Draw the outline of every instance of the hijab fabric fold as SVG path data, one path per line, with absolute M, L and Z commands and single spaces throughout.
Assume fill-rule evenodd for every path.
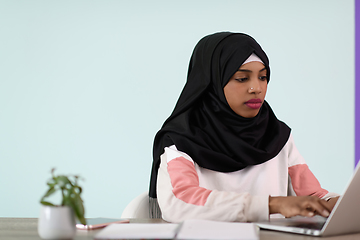
M 267 79 L 270 80 L 270 74 L 269 61 L 265 53 L 257 42 L 250 36 L 240 33 L 220 32 L 205 37 L 199 41 L 193 52 L 189 65 L 187 81 L 172 113 L 155 136 L 153 150 L 153 163 L 150 184 L 149 196 L 156 199 L 156 189 L 157 173 L 160 162 L 160 157 L 166 147 L 175 145 L 179 151 L 186 152 L 200 167 L 221 172 L 231 172 L 240 170 L 250 166 L 263 163 L 275 157 L 285 145 L 290 135 L 290 128 L 284 123 L 278 120 L 267 102 L 264 102 L 257 116 L 249 119 L 238 115 L 231 109 L 226 100 L 223 89 L 229 80 L 252 53 L 256 54 L 263 62 L 267 71 Z

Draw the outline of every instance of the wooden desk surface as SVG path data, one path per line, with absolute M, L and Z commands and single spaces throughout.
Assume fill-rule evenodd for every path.
M 37 232 L 37 218 L 0 218 L 0 240 L 41 240 Z M 340 236 L 328 237 L 313 237 L 294 234 L 281 233 L 279 232 L 260 230 L 260 239 L 263 240 L 319 240 L 360 240 L 360 233 Z M 77 230 L 77 234 L 74 240 L 83 240 L 87 239 L 92 240 L 94 236 L 99 230 Z M 131 219 L 129 223 L 161 223 L 165 221 L 158 219 Z

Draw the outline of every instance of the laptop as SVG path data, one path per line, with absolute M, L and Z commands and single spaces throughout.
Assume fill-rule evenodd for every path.
M 356 233 L 360 232 L 360 164 L 358 164 L 354 172 L 354 174 L 343 195 L 339 199 L 333 209 L 328 218 L 320 217 L 322 216 L 306 217 L 300 217 L 300 216 L 289 218 L 274 219 L 264 222 L 257 222 L 256 224 L 262 229 L 272 230 L 316 236 L 330 236 L 344 234 Z

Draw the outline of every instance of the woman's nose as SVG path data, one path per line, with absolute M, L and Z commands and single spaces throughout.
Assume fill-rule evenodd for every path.
M 251 93 L 257 93 L 257 94 L 261 93 L 262 89 L 261 91 L 261 85 L 259 81 L 260 80 L 255 80 L 257 79 L 250 81 L 249 83 L 249 87 L 248 92 Z

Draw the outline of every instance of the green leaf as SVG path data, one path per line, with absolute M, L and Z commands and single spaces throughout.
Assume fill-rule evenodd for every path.
M 52 182 L 52 179 L 48 181 L 47 184 L 49 187 L 53 187 L 57 185 L 56 184 L 53 180 Z
M 55 205 L 49 202 L 43 201 L 39 202 L 43 205 L 51 206 L 55 206 Z
M 54 193 L 56 192 L 56 191 L 55 187 L 51 187 L 45 194 L 43 197 L 44 198 L 48 197 Z
M 79 186 L 74 186 L 73 188 L 75 192 L 73 193 L 80 195 L 82 192 L 82 188 Z
M 77 217 L 81 224 L 86 225 L 86 220 L 84 216 L 77 216 Z
M 56 178 L 57 184 L 58 184 L 60 188 L 66 188 L 67 183 L 68 184 L 72 185 L 70 181 L 66 176 L 61 175 L 57 177 Z
M 81 198 L 78 194 L 74 194 L 72 200 L 73 207 L 75 214 L 79 220 L 80 222 L 83 218 L 84 220 L 85 208 L 84 210 L 83 202 Z

